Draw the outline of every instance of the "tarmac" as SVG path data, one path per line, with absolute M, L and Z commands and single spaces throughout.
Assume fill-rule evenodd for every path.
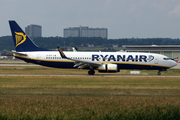
M 36 77 L 36 76 L 40 77 L 44 77 L 48 76 L 49 78 L 49 76 L 58 77 L 147 77 L 145 78 L 150 77 L 157 77 L 155 78 L 159 77 L 163 78 L 164 77 L 172 78 L 173 76 L 173 78 L 176 77 L 180 77 L 180 75 L 163 75 L 157 76 L 159 75 L 70 75 L 72 74 L 60 75 L 62 74 L 57 75 L 53 74 L 55 75 L 52 74 L 50 75 L 40 74 L 0 74 L 0 76 L 31 76 L 32 78 L 32 76 Z
M 81 76 L 88 77 L 133 77 L 131 76 L 136 77 L 180 77 L 180 75 L 159 75 L 161 76 L 155 75 L 73 75 L 69 74 L 63 75 L 61 74 L 57 75 L 53 75 L 37 74 L 0 74 L 0 76 L 79 76 L 83 77 Z M 0 66 L 24 66 L 28 67 L 29 65 L 29 67 L 34 66 L 39 66 L 41 65 L 32 64 L 28 64 L 25 62 L 21 60 L 0 60 Z M 180 63 L 178 63 L 177 66 L 176 66 L 170 69 L 180 69 Z

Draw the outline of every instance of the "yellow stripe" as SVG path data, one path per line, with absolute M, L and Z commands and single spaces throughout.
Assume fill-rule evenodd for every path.
M 143 64 L 133 63 L 116 62 L 108 62 L 98 61 L 98 63 L 102 63 L 113 64 L 125 64 L 136 65 L 140 65 L 151 66 L 164 67 L 169 68 L 171 67 L 159 65 Z M 36 59 L 32 58 L 34 59 L 21 56 L 15 55 L 14 56 L 26 59 L 36 60 L 45 61 L 58 62 L 76 62 L 74 61 L 64 61 L 52 60 L 38 59 Z
M 116 69 L 108 69 L 108 71 L 116 71 Z

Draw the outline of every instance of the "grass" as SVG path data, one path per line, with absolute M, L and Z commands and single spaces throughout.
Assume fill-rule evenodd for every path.
M 133 77 L 135 78 L 129 77 L 112 77 L 114 78 L 108 77 L 96 77 L 74 76 L 68 76 L 70 77 L 64 76 L 1 76 L 0 79 L 0 93 L 1 97 L 7 96 L 30 95 L 30 96 L 35 95 L 35 96 L 40 95 L 48 95 L 71 96 L 174 96 L 179 97 L 180 93 L 180 78 L 178 77 L 173 77 L 169 78 L 163 77 Z
M 50 96 L 45 97 L 20 97 L 8 98 L 0 99 L 0 112 L 1 110 L 0 118 L 17 119 L 118 119 L 146 119 L 179 119 L 180 111 L 179 109 L 180 105 L 177 98 L 154 98 L 126 97 L 121 98 L 117 97 L 63 97 L 55 96 L 57 97 Z
M 131 119 L 135 120 L 144 119 L 144 120 L 155 119 L 178 120 L 180 115 L 180 77 L 162 77 L 154 76 L 150 77 L 146 76 L 136 77 L 130 77 L 120 76 L 116 77 L 92 76 L 48 76 L 49 74 L 87 74 L 87 70 L 82 70 L 56 69 L 41 66 L 39 67 L 0 67 L 1 74 L 47 74 L 47 76 L 12 76 L 4 75 L 0 77 L 0 119 L 76 119 L 90 119 L 105 120 L 112 119 L 116 120 L 123 119 Z M 178 74 L 179 70 L 171 69 L 165 72 L 171 75 Z M 153 71 L 141 71 L 141 74 L 154 74 Z M 124 70 L 121 74 L 129 74 L 129 71 Z

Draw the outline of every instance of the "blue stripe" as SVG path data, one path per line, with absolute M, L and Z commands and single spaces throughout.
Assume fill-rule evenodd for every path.
M 118 65 L 118 69 L 141 69 L 154 70 L 167 69 L 169 68 L 165 67 L 155 66 L 143 65 L 129 64 L 116 64 Z
M 72 66 L 76 65 L 73 63 L 75 62 L 69 62 L 61 61 L 63 62 L 59 61 L 42 61 L 30 59 L 28 59 L 21 57 L 17 57 L 16 55 L 16 58 L 23 60 L 29 63 L 39 64 L 39 65 L 51 67 L 58 68 L 76 68 Z M 168 67 L 154 66 L 147 65 L 133 64 L 131 64 L 127 63 L 129 64 L 122 63 L 124 64 L 119 63 L 117 65 L 119 70 L 120 69 L 140 69 L 155 70 L 164 70 L 168 69 Z
M 76 65 L 72 62 L 61 62 L 57 61 L 59 62 L 49 61 L 42 61 L 30 59 L 27 59 L 19 57 L 16 56 L 16 58 L 23 60 L 28 63 L 32 63 L 37 64 L 44 66 L 58 68 L 75 68 L 72 66 Z
M 105 73 L 103 72 L 108 73 L 106 72 L 111 73 L 116 73 L 118 71 L 114 70 L 107 70 L 109 71 L 103 70 L 98 70 L 98 72 L 100 72 Z

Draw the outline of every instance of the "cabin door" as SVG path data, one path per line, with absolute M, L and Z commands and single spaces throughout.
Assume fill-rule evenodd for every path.
M 158 64 L 159 63 L 159 59 L 157 55 L 155 58 L 155 64 Z
M 37 56 L 37 61 L 39 64 L 41 57 L 41 55 L 39 53 Z

